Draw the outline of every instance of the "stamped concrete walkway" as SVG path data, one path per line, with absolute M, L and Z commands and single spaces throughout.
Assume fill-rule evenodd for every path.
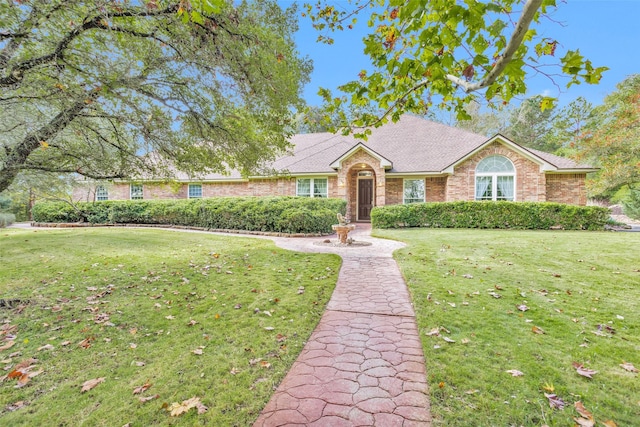
M 385 426 L 431 426 L 424 358 L 415 321 L 415 316 L 406 285 L 391 254 L 402 243 L 371 238 L 366 224 L 358 224 L 358 229 L 350 235 L 357 241 L 371 241 L 371 247 L 324 247 L 313 244 L 321 239 L 273 238 L 278 246 L 298 251 L 338 253 L 343 259 L 337 285 L 325 312 L 302 352 L 255 423 L 253 427 L 298 426 Z

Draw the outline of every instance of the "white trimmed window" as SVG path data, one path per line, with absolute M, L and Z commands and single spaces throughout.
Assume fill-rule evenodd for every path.
M 297 181 L 296 195 L 302 197 L 315 197 L 328 198 L 328 178 L 298 178 Z
M 109 199 L 108 195 L 108 191 L 106 187 L 102 185 L 97 185 L 95 189 L 95 195 L 96 201 L 106 201 Z
M 420 203 L 425 202 L 425 179 L 404 179 L 403 190 L 403 204 Z
M 189 184 L 188 187 L 188 197 L 189 199 L 196 198 L 202 198 L 202 185 L 200 184 Z
M 141 184 L 130 184 L 130 199 L 133 200 L 142 200 L 143 198 L 143 185 Z
M 506 157 L 495 155 L 486 158 L 479 162 L 476 168 L 475 179 L 475 200 L 506 200 L 513 201 L 515 192 L 515 168 L 512 162 Z

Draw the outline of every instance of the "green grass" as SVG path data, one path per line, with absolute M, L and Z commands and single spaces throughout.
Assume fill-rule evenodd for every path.
M 434 425 L 452 426 L 570 426 L 578 415 L 572 404 L 580 400 L 599 424 L 612 419 L 619 426 L 640 425 L 640 380 L 637 374 L 622 369 L 619 365 L 628 361 L 640 369 L 640 235 L 632 233 L 577 232 L 546 232 L 412 229 L 408 230 L 377 230 L 375 235 L 405 241 L 410 245 L 395 254 L 410 289 L 416 309 L 426 360 Z M 543 388 L 550 385 L 567 404 L 563 410 L 551 409 Z M 591 379 L 578 375 L 573 361 L 599 372 Z M 525 376 L 513 377 L 505 371 L 512 369 L 522 371 Z M 427 336 L 433 328 L 442 328 L 439 336 Z M 532 332 L 534 325 L 545 331 L 542 335 Z M 523 313 L 516 308 L 523 304 L 530 308 Z M 455 343 L 444 342 L 444 336 L 453 339 Z M 489 292 L 502 296 L 496 300 Z M 606 327 L 615 329 L 613 335 Z
M 0 232 L 0 299 L 29 301 L 26 305 L 14 301 L 11 307 L 0 307 L 0 322 L 14 327 L 15 346 L 0 352 L 0 377 L 10 372 L 17 363 L 30 358 L 38 359 L 32 371 L 44 370 L 22 388 L 16 388 L 17 380 L 8 378 L 0 383 L 0 425 L 24 426 L 43 425 L 95 425 L 114 426 L 185 425 L 250 426 L 299 353 L 319 319 L 334 288 L 341 260 L 336 255 L 302 254 L 278 249 L 271 241 L 158 230 L 117 229 L 27 230 L 8 229 Z M 178 417 L 171 417 L 166 407 L 196 396 L 210 409 L 199 416 L 194 409 Z M 83 394 L 80 388 L 85 381 L 104 377 L 105 381 Z M 152 386 L 141 395 L 133 395 L 134 388 L 148 383 Z M 142 404 L 138 398 L 156 395 L 160 397 Z M 78 345 L 84 340 L 91 342 L 88 349 Z M 5 333 L 0 339 L 0 347 L 7 342 Z M 21 401 L 24 407 L 11 411 Z M 54 349 L 40 349 L 49 343 Z M 199 348 L 203 355 L 193 354 Z

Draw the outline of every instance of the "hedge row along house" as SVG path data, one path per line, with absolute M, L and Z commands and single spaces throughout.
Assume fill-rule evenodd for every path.
M 156 180 L 145 180 L 134 182 L 118 181 L 107 183 L 86 182 L 74 189 L 74 200 L 90 201 L 138 199 L 177 199 L 232 196 L 288 196 L 344 198 L 347 202 L 347 217 L 352 221 L 369 221 L 372 207 L 392 204 L 470 200 L 546 201 L 585 206 L 587 200 L 585 184 L 586 173 L 597 171 L 593 167 L 551 154 L 523 147 L 501 135 L 490 138 L 420 118 L 406 115 L 396 122 L 374 129 L 366 142 L 347 136 L 328 133 L 300 134 L 292 137 L 292 150 L 269 165 L 278 175 L 245 177 L 232 170 L 228 175 L 210 174 L 194 180 L 180 173 L 171 184 Z

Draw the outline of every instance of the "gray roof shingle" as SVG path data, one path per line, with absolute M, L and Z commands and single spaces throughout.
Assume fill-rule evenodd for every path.
M 324 133 L 300 134 L 291 137 L 292 147 L 289 153 L 280 157 L 269 166 L 273 169 L 291 174 L 330 174 L 336 171 L 330 167 L 332 163 L 360 143 L 392 162 L 393 168 L 387 172 L 400 174 L 405 173 L 439 173 L 457 162 L 490 140 L 485 136 L 406 114 L 397 123 L 388 123 L 378 128 L 372 129 L 372 133 L 365 142 L 350 135 L 344 136 L 340 134 Z M 561 170 L 593 169 L 589 166 L 578 164 L 572 160 L 536 150 L 519 146 L 523 150 Z M 210 174 L 202 178 L 208 180 L 241 178 L 237 172 L 233 171 L 230 175 Z

